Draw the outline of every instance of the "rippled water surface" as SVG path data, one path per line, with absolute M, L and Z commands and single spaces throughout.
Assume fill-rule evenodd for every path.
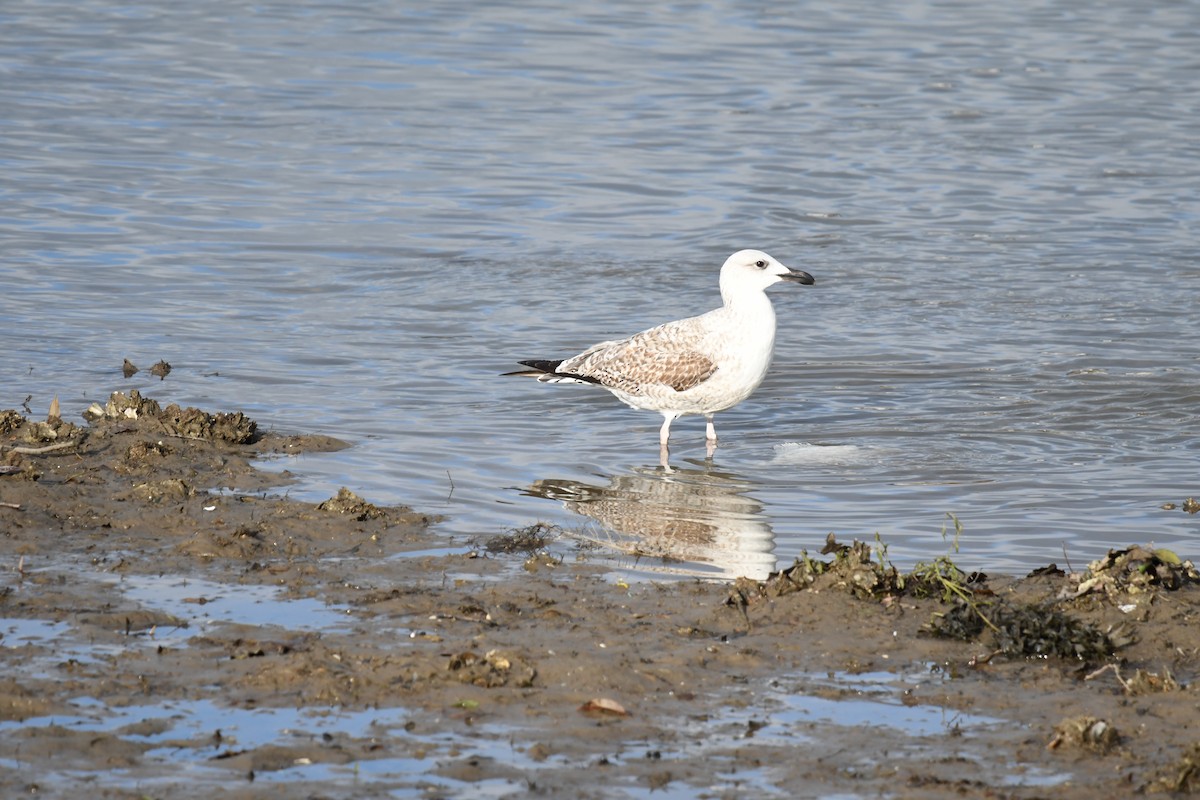
M 271 429 L 331 433 L 357 445 L 342 453 L 286 463 L 314 499 L 346 485 L 375 502 L 404 502 L 446 516 L 446 536 L 488 535 L 543 519 L 609 539 L 672 538 L 718 573 L 759 572 L 838 536 L 883 536 L 899 563 L 941 554 L 948 511 L 964 524 L 962 563 L 1020 570 L 1069 556 L 1080 563 L 1112 546 L 1150 540 L 1196 557 L 1200 518 L 1159 507 L 1200 492 L 1200 258 L 1200 7 L 1193 4 L 1022 2 L 1005 4 L 879 3 L 475 3 L 14 3 L 0 8 L 0 406 L 44 410 L 55 393 L 72 414 L 115 389 L 139 388 L 159 400 L 248 413 Z M 705 463 L 702 419 L 675 423 L 672 474 L 656 469 L 658 415 L 626 409 L 602 391 L 497 377 L 521 358 L 553 357 L 717 304 L 716 271 L 730 251 L 754 246 L 816 276 L 817 286 L 773 288 L 780 328 L 773 371 L 752 400 L 716 418 L 723 446 Z M 166 380 L 119 374 L 124 357 L 145 368 L 162 357 L 176 368 Z

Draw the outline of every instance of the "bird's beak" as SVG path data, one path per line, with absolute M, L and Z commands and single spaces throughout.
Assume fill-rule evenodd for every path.
M 781 280 L 794 282 L 804 285 L 813 285 L 815 282 L 814 278 L 808 273 L 800 270 L 790 270 L 788 273 L 780 276 Z

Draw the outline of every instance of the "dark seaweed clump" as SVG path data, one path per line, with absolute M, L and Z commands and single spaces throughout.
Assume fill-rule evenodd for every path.
M 1118 647 L 1128 643 L 1128 639 L 1123 633 L 1115 632 L 1111 635 L 1090 624 L 1077 619 L 1053 607 L 1050 603 L 1016 604 L 998 599 L 977 603 L 959 599 L 944 613 L 935 615 L 927 627 L 928 631 L 937 636 L 985 643 L 998 653 L 1011 657 L 1053 657 L 1091 662 L 1098 662 L 1110 658 Z
M 1116 650 L 1133 641 L 1124 627 L 1106 632 L 1061 610 L 1061 602 L 1051 601 L 1024 604 L 998 597 L 986 587 L 987 576 L 962 571 L 948 555 L 916 566 L 911 572 L 901 573 L 887 558 L 887 547 L 878 540 L 874 546 L 856 540 L 849 545 L 840 543 L 830 534 L 821 553 L 833 557 L 827 562 L 802 554 L 792 567 L 776 573 L 762 583 L 739 582 L 728 602 L 744 609 L 754 594 L 777 597 L 818 585 L 843 589 L 858 597 L 890 603 L 900 597 L 938 599 L 946 610 L 935 612 L 923 630 L 932 635 L 982 643 L 995 655 L 1024 658 L 1051 657 L 1095 663 L 1110 660 Z M 1161 566 L 1171 560 L 1169 555 L 1136 562 L 1152 568 L 1131 570 L 1164 586 L 1178 585 L 1179 580 L 1163 579 Z M 1121 560 L 1120 566 L 1130 571 L 1129 560 Z
M 542 522 L 538 522 L 525 527 L 513 529 L 501 534 L 487 538 L 482 544 L 483 549 L 490 554 L 536 553 L 543 550 L 561 534 L 560 529 L 556 526 Z

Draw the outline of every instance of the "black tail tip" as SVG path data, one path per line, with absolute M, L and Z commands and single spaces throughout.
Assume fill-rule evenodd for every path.
M 560 360 L 526 360 L 518 362 L 523 365 L 545 373 L 554 373 L 562 362 L 561 358 Z

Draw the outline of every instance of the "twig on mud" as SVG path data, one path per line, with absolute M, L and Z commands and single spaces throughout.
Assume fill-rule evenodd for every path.
M 1074 570 L 1071 564 L 1069 556 L 1066 549 L 1065 542 L 1062 542 L 1062 549 L 1064 557 L 1064 560 L 1067 566 L 1068 573 L 1074 574 Z
M 974 656 L 969 660 L 968 664 L 973 667 L 988 664 L 995 657 L 1003 653 L 1002 647 L 984 655 Z
M 77 439 L 69 441 L 37 448 L 24 446 L 15 446 L 11 448 L 12 451 L 24 455 L 35 455 L 47 453 L 75 446 L 80 443 Z
M 10 508 L 13 509 L 20 510 L 21 508 L 20 504 L 7 502 L 0 502 L 0 507 Z
M 1132 693 L 1131 688 L 1129 683 L 1121 677 L 1118 666 L 1110 663 L 1103 666 L 1095 670 L 1084 677 L 1085 681 L 1091 680 L 1097 678 L 1107 671 L 1112 671 L 1116 679 L 1127 693 Z

